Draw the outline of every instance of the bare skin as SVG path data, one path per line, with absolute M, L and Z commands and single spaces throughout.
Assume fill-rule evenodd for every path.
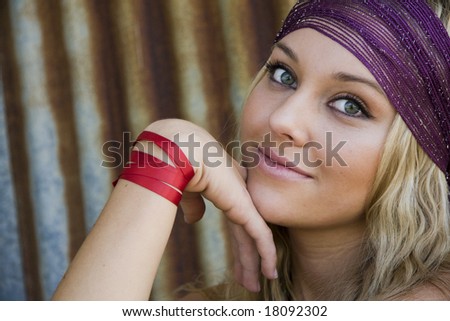
M 156 272 L 173 225 L 176 209 L 172 203 L 154 193 L 128 181 L 120 179 L 98 220 L 74 259 L 54 295 L 53 300 L 148 300 Z M 260 251 L 262 272 L 270 279 L 276 276 L 275 265 L 276 257 L 271 232 L 252 204 L 251 199 L 245 187 L 245 183 L 237 167 L 223 167 L 211 168 L 200 166 L 195 169 L 195 175 L 187 187 L 185 205 L 189 205 L 190 210 L 185 212 L 187 222 L 194 222 L 202 217 L 204 209 L 197 193 L 201 193 L 213 202 L 234 223 L 243 227 L 246 232 L 239 242 L 253 244 Z M 173 138 L 174 133 L 196 134 L 196 141 L 204 143 L 214 139 L 203 130 L 188 122 L 180 120 L 164 120 L 150 125 L 147 130 L 156 132 L 166 137 Z M 260 288 L 254 277 L 255 271 L 243 269 L 241 275 L 244 285 L 255 292 Z M 256 253 L 243 259 L 242 265 L 254 266 L 258 265 L 259 257 Z M 200 147 L 195 157 L 201 165 L 202 156 Z M 244 260 L 256 260 L 251 263 Z
M 200 165 L 195 168 L 195 175 L 184 191 L 182 203 L 186 221 L 192 223 L 201 219 L 204 212 L 204 204 L 200 194 L 214 203 L 229 220 L 235 240 L 233 247 L 236 259 L 234 266 L 236 279 L 250 291 L 260 290 L 258 279 L 261 272 L 268 278 L 276 278 L 276 255 L 271 233 L 265 222 L 288 227 L 292 249 L 294 290 L 297 298 L 311 300 L 321 298 L 317 283 L 324 284 L 345 273 L 348 262 L 356 258 L 365 228 L 363 209 L 374 178 L 387 133 L 396 113 L 371 74 L 360 61 L 342 47 L 315 31 L 308 29 L 301 29 L 286 36 L 274 49 L 270 59 L 269 72 L 256 86 L 247 100 L 242 117 L 241 141 L 263 142 L 265 134 L 270 134 L 275 144 L 272 148 L 256 148 L 253 152 L 258 153 L 263 161 L 243 169 L 235 163 L 233 167 L 227 167 L 224 157 L 219 167 L 204 167 L 201 148 L 195 149 L 195 155 L 191 155 Z M 110 300 L 147 300 L 174 221 L 176 207 L 169 201 L 133 183 L 120 180 L 94 227 L 72 263 L 54 295 L 54 299 Z M 204 130 L 191 123 L 180 120 L 163 120 L 152 124 L 146 129 L 172 139 L 179 132 L 183 138 L 194 132 L 195 140 L 203 145 L 215 139 Z M 338 152 L 345 165 L 335 160 L 327 162 L 326 148 L 309 148 L 309 160 L 321 161 L 320 165 L 314 166 L 297 162 L 294 169 L 288 164 L 305 151 L 309 143 L 314 142 L 323 147 L 328 145 L 326 132 L 331 132 L 334 146 L 339 142 L 346 142 Z M 440 299 L 443 295 L 433 286 L 425 285 L 402 299 Z M 186 299 L 205 299 L 200 296 L 191 296 Z
M 275 46 L 269 60 L 268 75 L 259 82 L 247 100 L 242 119 L 241 141 L 261 141 L 268 132 L 276 143 L 274 148 L 267 149 L 261 148 L 261 156 L 264 160 L 254 167 L 248 168 L 247 187 L 256 207 L 267 222 L 287 227 L 289 231 L 293 267 L 292 274 L 296 298 L 307 300 L 322 299 L 323 284 L 333 284 L 335 277 L 351 277 L 349 263 L 358 260 L 365 230 L 364 209 L 374 179 L 385 140 L 396 112 L 370 72 L 360 61 L 341 46 L 316 31 L 309 29 L 300 29 L 288 35 Z M 333 147 L 339 142 L 346 142 L 339 151 L 341 162 L 334 159 L 330 163 L 326 148 L 308 148 L 312 141 L 322 147 L 328 145 L 326 132 L 332 132 Z M 442 299 L 442 293 L 432 285 L 425 285 L 402 298 Z M 293 162 L 296 155 L 307 155 L 307 161 Z M 294 162 L 296 166 L 287 171 L 283 165 Z M 273 159 L 276 166 L 267 159 Z

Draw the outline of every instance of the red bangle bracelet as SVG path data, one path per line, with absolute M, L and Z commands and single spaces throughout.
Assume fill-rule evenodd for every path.
M 153 132 L 143 131 L 139 136 L 133 146 L 139 141 L 145 140 L 152 142 L 168 155 L 169 159 L 173 162 L 173 166 L 149 154 L 137 150 L 132 151 L 129 163 L 126 166 L 117 180 L 113 182 L 114 187 L 119 179 L 124 179 L 135 183 L 160 195 L 176 205 L 178 205 L 181 199 L 183 190 L 194 175 L 194 170 L 188 159 L 177 144 L 166 138 Z

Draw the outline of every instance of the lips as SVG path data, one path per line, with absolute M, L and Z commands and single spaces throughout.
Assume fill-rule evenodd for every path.
M 277 154 L 273 149 L 267 148 L 258 148 L 258 152 L 262 158 L 261 166 L 275 174 L 286 174 L 290 175 L 294 174 L 299 177 L 312 179 L 313 176 L 299 167 L 300 161 L 299 157 L 295 158 L 294 156 L 295 161 L 291 161 L 285 157 Z

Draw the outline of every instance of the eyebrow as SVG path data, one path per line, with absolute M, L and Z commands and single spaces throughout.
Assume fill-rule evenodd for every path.
M 273 46 L 280 49 L 290 58 L 296 62 L 298 62 L 299 61 L 297 56 L 293 50 L 287 46 L 282 43 L 278 42 Z
M 356 82 L 364 84 L 369 86 L 377 91 L 385 97 L 385 93 L 378 83 L 365 78 L 350 74 L 342 72 L 338 72 L 333 74 L 333 78 L 340 81 L 347 82 Z M 281 42 L 279 42 L 274 45 L 274 47 L 278 48 L 283 51 L 286 55 L 294 61 L 298 63 L 299 61 L 298 57 L 294 51 L 289 47 Z
M 338 72 L 333 75 L 336 80 L 347 82 L 356 82 L 364 84 L 369 86 L 377 91 L 384 96 L 385 96 L 385 94 L 383 90 L 379 85 L 378 83 L 365 78 L 364 78 L 354 75 L 341 72 Z

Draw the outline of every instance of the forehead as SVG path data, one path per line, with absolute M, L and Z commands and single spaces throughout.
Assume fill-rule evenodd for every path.
M 274 46 L 274 54 L 286 55 L 294 62 L 301 64 L 305 64 L 309 67 L 319 71 L 327 71 L 333 73 L 346 72 L 358 75 L 375 81 L 375 77 L 372 74 L 361 61 L 349 51 L 341 45 L 333 40 L 317 31 L 310 28 L 301 28 L 287 35 Z

